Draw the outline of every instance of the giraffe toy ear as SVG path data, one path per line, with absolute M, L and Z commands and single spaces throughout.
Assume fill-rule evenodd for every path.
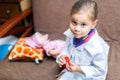
M 29 46 L 26 44 L 26 40 L 28 37 L 24 38 L 20 38 L 16 43 L 11 51 L 9 56 L 8 59 L 12 61 L 14 60 L 18 60 L 21 61 L 19 60 L 26 61 L 35 61 L 35 59 L 39 59 L 41 62 L 44 58 L 44 49 L 42 48 L 33 48 Z

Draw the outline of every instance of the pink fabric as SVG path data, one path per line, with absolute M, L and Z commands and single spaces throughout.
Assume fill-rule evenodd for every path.
M 46 53 L 48 56 L 52 56 L 52 55 L 52 54 L 48 52 L 51 50 L 56 50 L 61 51 L 65 46 L 65 41 L 61 40 L 52 40 L 54 41 L 50 41 L 43 46 L 44 50 L 45 48 Z M 54 55 L 53 57 L 55 58 L 57 55 Z
M 41 33 L 37 32 L 35 33 L 30 37 L 26 40 L 26 44 L 32 47 L 33 48 L 38 48 L 43 47 L 43 46 L 45 43 L 46 41 L 47 43 L 48 37 L 47 33 L 46 35 L 42 35 Z
M 37 32 L 32 35 L 33 36 L 28 37 L 27 41 L 26 39 L 26 44 L 31 47 L 34 48 L 38 48 L 43 47 L 46 52 L 47 55 L 49 56 L 53 56 L 55 59 L 56 57 L 59 53 L 65 46 L 65 41 L 61 40 L 54 40 L 52 41 L 48 40 L 48 35 L 47 34 L 45 35 L 40 34 L 42 33 Z M 49 52 L 50 50 L 55 50 L 51 53 Z M 55 56 L 55 54 L 56 54 L 56 55 Z
M 91 33 L 93 34 L 91 34 L 85 39 L 83 43 L 85 43 L 95 34 L 95 30 L 94 32 Z

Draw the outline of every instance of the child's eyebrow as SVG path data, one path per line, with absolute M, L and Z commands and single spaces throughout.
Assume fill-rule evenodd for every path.
M 71 18 L 72 21 L 80 22 L 74 18 Z

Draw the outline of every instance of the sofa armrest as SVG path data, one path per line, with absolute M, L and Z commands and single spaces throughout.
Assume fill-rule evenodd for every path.
M 24 37 L 29 36 L 33 33 L 32 27 L 28 27 L 26 30 L 20 37 Z
M 29 15 L 32 13 L 32 9 L 31 8 L 24 11 L 19 13 L 8 20 L 2 25 L 0 27 L 0 38 L 4 36 L 6 33 L 7 35 L 8 30 L 9 32 L 14 26 L 15 28 L 15 24 L 16 26 L 20 21 L 24 19 Z

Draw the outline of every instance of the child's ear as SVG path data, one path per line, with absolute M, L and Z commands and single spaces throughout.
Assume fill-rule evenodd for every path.
M 98 22 L 98 20 L 97 18 L 94 22 L 92 29 L 95 28 Z

